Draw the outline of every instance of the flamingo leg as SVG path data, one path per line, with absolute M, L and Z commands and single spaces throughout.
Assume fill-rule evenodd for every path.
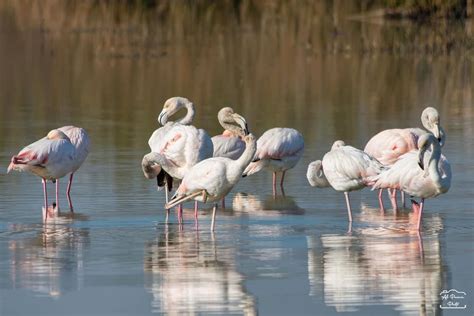
M 73 177 L 74 173 L 71 173 L 68 183 L 67 190 L 66 192 L 69 206 L 71 212 L 73 212 L 73 206 L 70 194 L 71 189 L 72 185 Z
M 345 196 L 346 202 L 348 213 L 349 222 L 352 222 L 352 214 L 349 198 L 348 192 L 344 192 Z
M 169 201 L 169 196 L 168 187 L 168 183 L 169 182 L 165 181 L 165 199 L 167 204 Z
M 215 226 L 215 220 L 217 207 L 217 203 L 215 203 L 213 209 L 211 224 L 211 232 L 214 232 Z
M 225 209 L 225 197 L 223 197 L 221 201 L 222 210 L 223 209 Z
M 276 194 L 276 172 L 273 172 L 273 179 L 272 183 L 273 193 L 274 197 Z
M 383 201 L 382 195 L 383 191 L 383 189 L 379 189 L 378 199 L 379 201 L 380 209 L 382 213 L 385 211 Z
M 287 170 L 283 171 L 280 183 L 280 186 L 283 192 L 284 188 L 283 185 L 286 171 Z
M 198 201 L 195 201 L 194 208 L 194 216 L 196 229 L 197 229 L 199 225 L 198 224 Z
M 178 209 L 178 221 L 181 225 L 183 219 L 182 218 L 183 207 L 182 204 L 179 204 Z
M 396 189 L 387 189 L 392 205 L 393 208 L 395 212 L 397 211 L 398 207 L 396 197 Z
M 56 208 L 59 212 L 59 179 L 56 179 L 56 186 L 55 184 L 56 188 Z
M 43 189 L 44 196 L 45 214 L 43 215 L 45 219 L 48 217 L 48 204 L 47 189 L 46 180 L 44 179 L 42 179 Z
M 421 199 L 421 200 L 419 212 L 418 216 L 417 229 L 419 231 L 420 231 L 422 219 L 422 216 L 424 204 L 424 198 Z

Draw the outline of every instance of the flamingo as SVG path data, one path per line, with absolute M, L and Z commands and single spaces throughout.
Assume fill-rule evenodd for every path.
M 451 169 L 448 160 L 441 155 L 441 146 L 438 140 L 431 134 L 426 133 L 420 136 L 417 143 L 418 150 L 413 150 L 403 155 L 387 170 L 376 176 L 369 177 L 368 182 L 372 187 L 372 189 L 382 189 L 386 188 L 402 190 L 414 197 L 422 198 L 420 205 L 412 199 L 412 206 L 414 211 L 418 213 L 417 229 L 419 232 L 421 225 L 422 215 L 425 199 L 435 197 L 448 191 L 451 183 Z
M 417 141 L 420 136 L 427 133 L 425 130 L 418 128 L 407 128 L 403 129 L 390 129 L 382 131 L 372 137 L 366 145 L 364 151 L 381 162 L 383 164 L 389 166 L 394 164 L 400 156 L 411 151 L 411 150 L 418 149 L 417 145 Z M 434 107 L 426 107 L 422 113 L 421 118 L 422 125 L 438 139 L 442 147 L 445 142 L 446 135 L 440 124 L 439 112 Z M 397 208 L 396 203 L 396 191 L 393 191 L 390 196 L 393 205 L 395 209 Z M 381 195 L 383 190 L 379 190 L 379 196 L 380 206 L 383 210 L 383 205 Z M 402 200 L 404 206 L 404 194 L 402 190 Z
M 74 173 L 79 169 L 87 157 L 89 152 L 90 141 L 87 132 L 83 128 L 72 126 L 64 126 L 58 129 L 58 130 L 62 131 L 70 140 L 74 146 L 76 150 L 76 154 L 73 167 L 70 175 L 66 192 L 69 206 L 71 212 L 73 211 L 73 207 L 71 198 L 70 193 L 72 185 L 73 177 Z M 59 180 L 56 180 L 56 190 L 58 190 Z
M 352 214 L 348 192 L 361 189 L 366 187 L 365 178 L 377 175 L 386 168 L 380 162 L 363 151 L 350 146 L 346 146 L 342 139 L 334 142 L 330 151 L 323 156 L 322 165 L 324 169 L 324 175 L 331 186 L 338 191 L 344 192 L 348 211 L 349 222 L 352 222 Z
M 168 193 L 171 189 L 173 179 L 178 181 L 182 179 L 192 166 L 204 159 L 212 157 L 213 151 L 213 144 L 207 132 L 190 125 L 194 116 L 194 105 L 188 99 L 180 97 L 174 97 L 167 100 L 164 105 L 163 109 L 158 118 L 159 123 L 164 126 L 154 131 L 149 140 L 149 145 L 152 151 L 143 157 L 142 163 L 142 167 L 145 177 L 151 179 L 157 176 L 158 186 L 165 186 L 166 198 L 168 201 Z M 168 121 L 171 116 L 183 108 L 187 109 L 187 113 L 185 117 L 176 122 Z M 179 206 L 178 213 L 178 220 L 181 222 L 182 205 Z M 195 204 L 195 210 L 197 213 L 197 201 Z
M 245 170 L 243 176 L 251 175 L 265 168 L 270 169 L 273 173 L 273 195 L 276 195 L 276 180 L 277 172 L 282 172 L 282 175 L 280 185 L 283 196 L 284 192 L 283 184 L 286 171 L 294 167 L 298 162 L 303 154 L 304 146 L 303 136 L 296 130 L 291 128 L 273 128 L 267 131 L 257 140 L 257 150 L 254 159 Z
M 11 162 L 7 170 L 8 174 L 11 170 L 20 171 L 28 171 L 42 178 L 45 209 L 45 218 L 47 218 L 48 212 L 48 205 L 46 181 L 49 180 L 54 182 L 75 170 L 76 166 L 76 158 L 77 154 L 76 149 L 66 134 L 58 129 L 54 129 L 49 132 L 47 136 L 25 147 L 16 155 L 11 158 Z M 56 209 L 59 210 L 59 203 L 58 190 L 56 190 Z
M 243 137 L 247 148 L 237 160 L 223 157 L 215 157 L 204 160 L 193 166 L 184 177 L 174 196 L 164 207 L 169 208 L 192 199 L 206 203 L 218 201 L 228 194 L 231 190 L 239 181 L 245 168 L 249 165 L 253 158 L 256 151 L 257 142 L 253 133 Z M 215 219 L 217 207 L 217 203 L 214 203 L 211 225 L 211 231 L 214 231 L 215 225 Z
M 322 166 L 322 162 L 321 160 L 317 160 L 312 162 L 308 165 L 307 174 L 307 179 L 311 186 L 321 188 L 330 187 L 330 185 L 327 179 L 324 174 L 324 171 Z
M 224 157 L 232 159 L 238 159 L 245 150 L 245 143 L 241 138 L 249 133 L 246 120 L 240 115 L 234 112 L 232 108 L 228 107 L 223 107 L 218 113 L 218 121 L 224 129 L 224 132 L 211 138 L 214 148 L 213 157 Z M 225 208 L 225 196 L 222 200 L 222 208 Z

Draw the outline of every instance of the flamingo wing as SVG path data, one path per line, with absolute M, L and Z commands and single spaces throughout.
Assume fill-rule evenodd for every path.
M 302 135 L 294 129 L 288 128 L 274 128 L 265 132 L 257 141 L 257 151 L 255 155 L 256 159 L 274 159 L 278 160 L 288 156 L 300 154 L 304 148 L 304 143 Z
M 230 136 L 219 135 L 212 137 L 213 149 L 214 147 L 213 157 L 224 157 L 236 160 L 241 156 L 245 149 L 245 142 L 238 137 Z

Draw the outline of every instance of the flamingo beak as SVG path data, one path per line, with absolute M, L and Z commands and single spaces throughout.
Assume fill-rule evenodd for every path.
M 249 135 L 249 129 L 246 121 L 245 118 L 238 114 L 233 114 L 234 121 L 241 127 L 244 133 L 244 136 Z
M 163 126 L 167 123 L 168 117 L 167 113 L 164 109 L 159 115 L 158 120 L 159 124 Z

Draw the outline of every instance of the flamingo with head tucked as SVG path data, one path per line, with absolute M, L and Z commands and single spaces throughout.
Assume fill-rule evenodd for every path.
M 407 128 L 403 129 L 390 129 L 382 131 L 371 138 L 365 147 L 364 151 L 381 162 L 382 164 L 390 166 L 396 162 L 400 156 L 413 150 L 418 149 L 417 142 L 419 137 L 427 133 L 425 130 L 418 128 Z M 422 113 L 421 118 L 422 125 L 437 138 L 441 146 L 445 144 L 446 135 L 440 124 L 440 119 L 438 111 L 432 107 L 426 107 Z M 395 209 L 397 208 L 396 199 L 396 192 L 394 189 L 390 196 L 393 205 Z M 379 190 L 379 196 L 380 206 L 383 210 L 383 205 L 381 195 L 383 190 Z M 404 195 L 402 190 L 402 199 L 404 204 Z
M 180 97 L 174 97 L 167 100 L 164 105 L 163 109 L 158 118 L 159 123 L 164 126 L 156 130 L 150 138 L 149 143 L 151 150 L 149 154 L 145 155 L 142 161 L 142 168 L 144 173 L 147 178 L 151 178 L 158 177 L 158 185 L 164 184 L 168 193 L 171 188 L 172 179 L 181 180 L 193 165 L 206 158 L 212 157 L 213 151 L 213 145 L 211 139 L 205 130 L 186 124 L 191 124 L 194 116 L 194 105 L 188 99 Z M 168 121 L 171 116 L 183 108 L 187 109 L 187 113 L 184 118 L 176 122 Z M 181 223 L 182 207 L 180 206 L 178 212 L 178 218 Z M 197 202 L 194 209 L 197 213 Z
M 276 195 L 276 178 L 277 172 L 282 172 L 282 175 L 280 185 L 283 195 L 284 193 L 283 183 L 286 171 L 296 166 L 302 155 L 304 150 L 304 142 L 303 137 L 297 130 L 290 128 L 273 128 L 267 131 L 257 140 L 257 150 L 254 159 L 245 170 L 243 176 L 247 176 L 255 173 L 265 168 L 270 169 L 273 173 L 273 194 Z
M 192 167 L 184 177 L 180 185 L 175 194 L 165 208 L 169 208 L 192 199 L 206 203 L 218 201 L 228 194 L 241 178 L 244 170 L 253 159 L 257 146 L 255 138 L 251 133 L 243 138 L 246 144 L 246 149 L 237 160 L 221 157 L 216 157 L 203 160 Z M 213 231 L 215 226 L 215 219 L 217 203 L 214 203 L 211 226 L 211 231 Z
M 11 162 L 8 168 L 7 173 L 12 170 L 21 171 L 28 171 L 42 178 L 45 210 L 44 217 L 48 218 L 48 205 L 46 181 L 49 180 L 54 182 L 75 170 L 76 166 L 77 151 L 66 134 L 57 129 L 49 131 L 47 136 L 25 147 L 16 155 L 11 158 Z M 59 210 L 59 203 L 58 190 L 56 190 L 56 209 Z
M 324 175 L 331 186 L 338 191 L 344 192 L 348 211 L 349 222 L 352 222 L 352 214 L 348 192 L 364 188 L 366 185 L 365 179 L 370 176 L 376 176 L 386 168 L 380 162 L 363 151 L 347 145 L 342 141 L 338 139 L 332 146 L 331 151 L 325 154 L 322 161 L 322 166 L 324 169 Z M 319 182 L 322 177 L 322 173 L 316 176 Z
M 449 163 L 446 158 L 442 158 L 440 142 L 431 134 L 426 133 L 418 138 L 417 144 L 418 150 L 415 149 L 403 155 L 387 170 L 376 176 L 370 177 L 366 180 L 371 184 L 373 189 L 383 189 L 387 188 L 394 189 L 398 189 L 406 192 L 412 196 L 421 198 L 420 206 L 412 199 L 413 208 L 418 214 L 417 230 L 420 230 L 424 201 L 427 198 L 435 197 L 449 190 L 451 182 L 451 171 Z
M 220 124 L 224 129 L 224 132 L 211 138 L 214 149 L 213 157 L 223 157 L 233 159 L 235 160 L 239 158 L 244 151 L 246 146 L 242 138 L 249 134 L 247 122 L 242 116 L 234 112 L 233 108 L 225 107 L 218 112 L 218 120 Z M 222 208 L 225 208 L 225 197 L 222 198 Z
M 67 135 L 71 142 L 74 146 L 76 150 L 76 154 L 73 167 L 70 175 L 66 193 L 71 213 L 73 211 L 73 207 L 71 198 L 70 193 L 72 185 L 73 177 L 74 173 L 79 169 L 87 157 L 89 152 L 90 143 L 89 138 L 87 132 L 83 128 L 72 126 L 64 126 L 58 129 Z M 56 180 L 56 190 L 58 190 L 59 180 Z

